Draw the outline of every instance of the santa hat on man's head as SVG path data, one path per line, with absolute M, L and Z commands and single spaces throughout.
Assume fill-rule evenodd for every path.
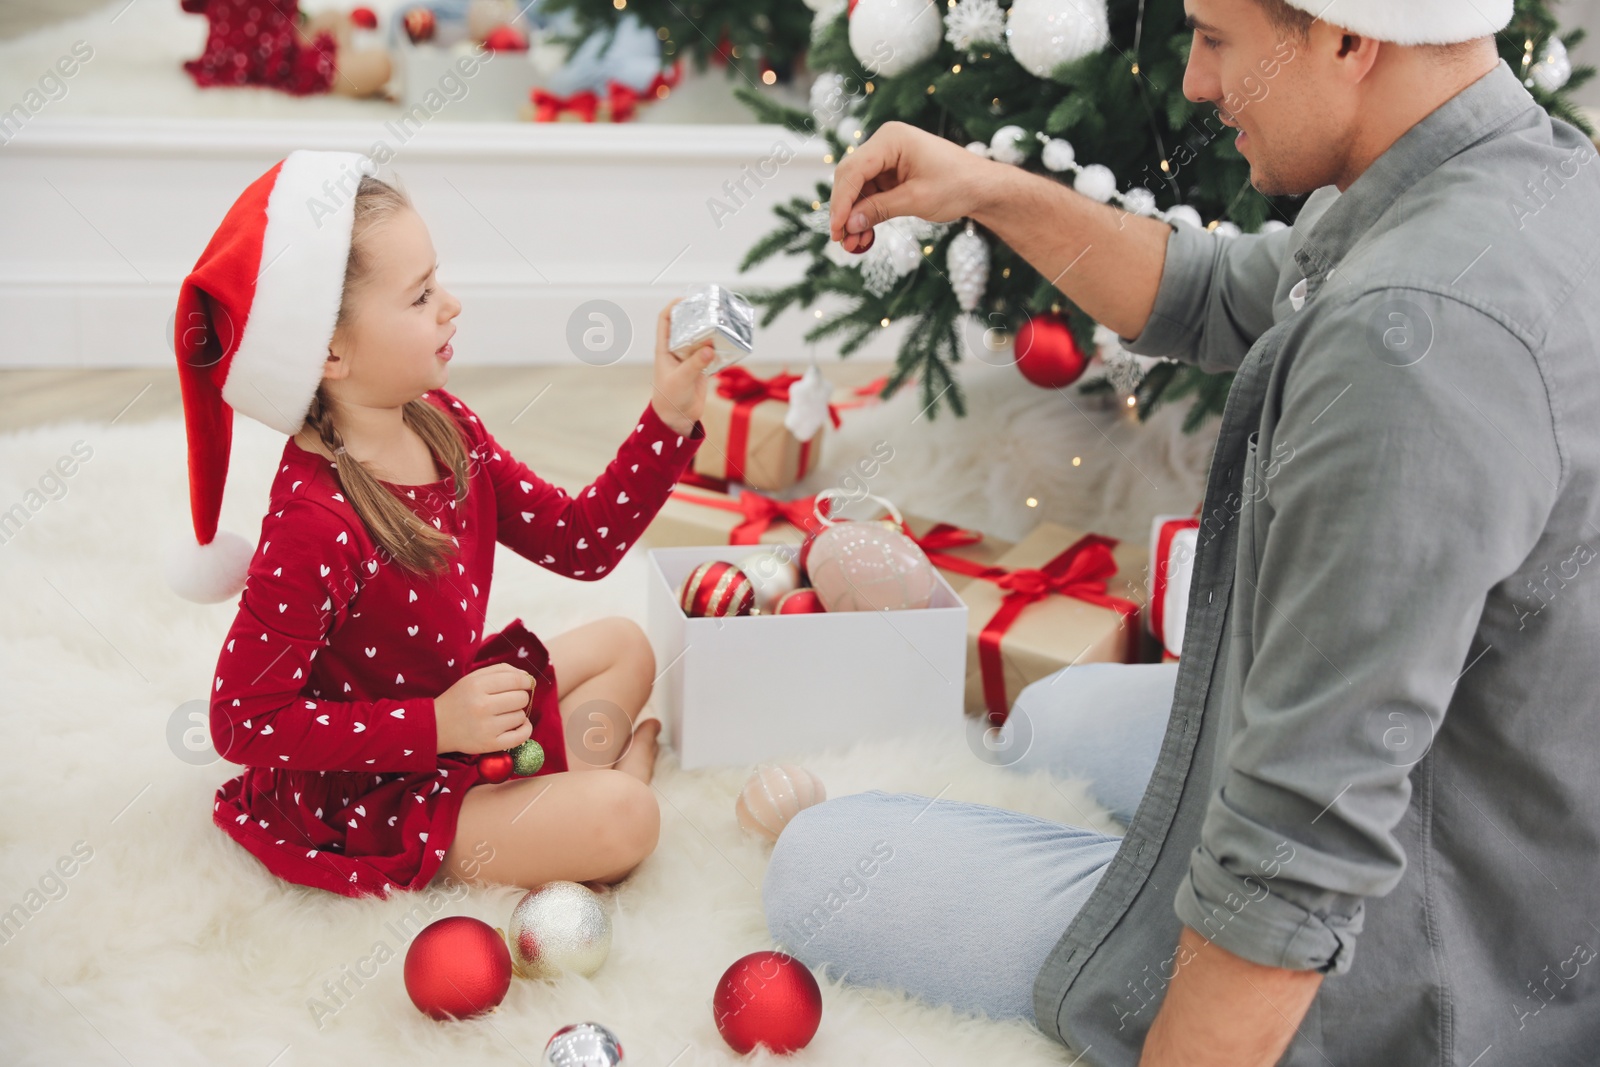
M 229 599 L 241 592 L 254 549 L 241 535 L 217 529 L 231 446 L 234 410 L 291 436 L 301 430 L 319 385 L 338 314 L 352 234 L 355 196 L 361 177 L 377 170 L 371 159 L 355 152 L 294 151 L 252 183 L 236 200 L 180 289 L 173 331 L 186 425 L 193 541 L 186 537 L 168 556 L 166 581 L 181 596 L 204 604 Z
M 1513 0 L 1285 0 L 1289 5 L 1354 34 L 1402 45 L 1450 44 L 1491 36 L 1509 24 L 1513 11 Z

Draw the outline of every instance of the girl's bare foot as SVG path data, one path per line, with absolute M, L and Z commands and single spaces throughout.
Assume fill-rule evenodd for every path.
M 629 773 L 648 785 L 651 780 L 658 747 L 657 739 L 661 724 L 659 719 L 649 718 L 641 721 L 634 730 L 627 749 L 614 765 L 614 769 Z

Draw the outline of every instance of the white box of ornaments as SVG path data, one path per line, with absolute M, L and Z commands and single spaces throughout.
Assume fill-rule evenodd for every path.
M 737 563 L 757 552 L 798 551 L 796 546 L 721 545 L 650 549 L 647 629 L 656 657 L 663 733 L 685 769 L 753 764 L 941 726 L 956 731 L 965 730 L 964 701 L 967 647 L 967 606 L 932 565 L 915 574 L 919 607 L 876 611 L 862 603 L 849 610 L 691 616 L 681 600 L 686 582 L 706 563 Z M 829 529 L 870 526 L 903 538 L 902 534 L 876 522 L 840 523 Z M 725 587 L 713 570 L 710 596 Z

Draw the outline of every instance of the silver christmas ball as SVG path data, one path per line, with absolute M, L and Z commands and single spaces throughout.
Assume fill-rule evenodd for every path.
M 525 894 L 517 904 L 511 917 L 507 939 L 514 968 L 520 976 L 531 978 L 553 978 L 565 972 L 574 972 L 586 976 L 594 974 L 608 957 L 612 934 L 611 922 L 597 894 L 576 882 L 559 880 L 549 882 Z
M 876 75 L 894 78 L 936 55 L 943 36 L 943 18 L 932 0 L 860 0 L 849 18 L 848 38 L 851 49 L 863 66 Z
M 583 1022 L 562 1027 L 548 1040 L 542 1059 L 543 1067 L 618 1067 L 624 1063 L 623 1049 L 615 1034 L 599 1023 Z
M 1565 86 L 1572 74 L 1572 66 L 1568 52 L 1563 42 L 1559 38 L 1552 36 L 1545 42 L 1538 59 L 1529 69 L 1529 80 L 1547 93 L 1555 93 Z

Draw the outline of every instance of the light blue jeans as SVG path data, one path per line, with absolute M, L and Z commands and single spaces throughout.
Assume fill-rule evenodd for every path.
M 781 949 L 841 981 L 898 988 L 935 1004 L 1035 1022 L 1031 989 L 1046 957 L 1090 894 L 1120 844 L 1120 837 L 986 805 L 876 790 L 833 798 L 799 813 L 778 838 L 761 889 L 769 932 Z M 985 744 L 978 719 L 969 735 L 977 758 L 1020 773 L 1041 769 L 1089 781 L 1095 797 L 1123 823 L 1130 821 L 1155 765 L 1171 707 L 1178 664 L 1077 664 L 1024 688 L 994 743 Z

